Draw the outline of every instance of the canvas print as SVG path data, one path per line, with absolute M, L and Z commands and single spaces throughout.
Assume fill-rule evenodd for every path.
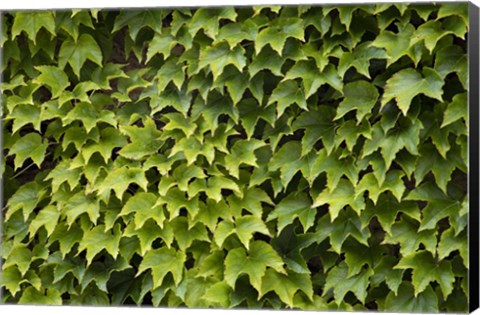
M 403 4 L 311 5 L 23 11 L 2 13 L 2 180 L 3 184 L 1 302 L 11 304 L 139 306 L 162 307 L 418 312 L 468 312 L 469 306 L 468 193 L 468 61 L 469 5 L 465 2 Z

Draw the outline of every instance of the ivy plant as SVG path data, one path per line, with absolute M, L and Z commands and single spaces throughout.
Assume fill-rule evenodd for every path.
M 323 310 L 374 310 L 396 312 L 462 312 L 468 309 L 467 191 L 468 91 L 467 51 L 468 5 L 459 2 L 434 4 L 385 4 L 318 6 L 217 7 L 170 9 L 32 11 L 4 13 L 0 44 L 3 50 L 2 77 L 3 148 L 2 175 L 4 186 L 1 287 L 3 303 L 73 305 L 146 305 L 175 307 L 256 308 Z

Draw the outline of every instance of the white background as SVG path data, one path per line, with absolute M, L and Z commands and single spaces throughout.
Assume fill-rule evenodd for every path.
M 173 1 L 131 0 L 118 0 L 114 1 L 104 0 L 90 0 L 74 1 L 42 0 L 38 2 L 30 0 L 0 0 L 0 10 L 6 11 L 10 10 L 72 8 L 123 8 L 146 7 L 171 6 L 204 6 L 227 5 L 247 5 L 292 4 L 356 3 L 377 2 L 405 2 L 407 1 L 371 0 L 356 1 L 336 0 L 312 0 L 308 1 L 302 0 L 248 0 L 244 1 L 238 0 L 177 0 Z M 33 315 L 55 315 L 59 314 L 78 315 L 109 315 L 113 314 L 118 315 L 132 315 L 133 311 L 137 315 L 188 315 L 276 315 L 327 314 L 352 315 L 352 313 L 344 312 L 315 312 L 291 311 L 249 310 L 208 310 L 174 309 L 143 308 L 135 307 L 82 307 L 60 306 L 53 307 L 43 306 L 34 306 L 0 305 L 0 315 L 21 315 L 26 314 Z M 371 315 L 372 313 L 357 312 L 354 314 L 363 315 Z M 474 0 L 473 3 L 480 7 L 480 0 Z M 417 2 L 432 2 L 432 0 L 422 0 Z M 472 314 L 480 315 L 480 309 Z M 443 1 L 433 1 L 438 3 Z

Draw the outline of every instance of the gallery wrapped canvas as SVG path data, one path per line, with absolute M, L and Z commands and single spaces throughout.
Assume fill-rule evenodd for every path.
M 437 3 L 334 4 L 218 7 L 15 11 L 2 13 L 2 178 L 3 183 L 1 301 L 8 304 L 140 306 L 166 307 L 415 312 L 466 312 L 478 307 L 478 9 L 467 2 Z

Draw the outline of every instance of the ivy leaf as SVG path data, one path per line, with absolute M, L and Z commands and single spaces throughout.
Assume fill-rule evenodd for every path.
M 157 128 L 153 120 L 148 118 L 144 123 L 144 127 L 142 128 L 135 126 L 124 126 L 120 127 L 121 131 L 129 136 L 131 142 L 122 148 L 118 153 L 120 155 L 130 159 L 136 160 L 140 160 L 150 155 L 156 153 L 160 149 L 164 142 L 160 140 L 162 134 Z
M 156 32 L 154 36 L 149 44 L 146 57 L 147 64 L 156 54 L 161 54 L 166 60 L 170 55 L 172 48 L 178 43 L 171 34 L 165 33 L 161 34 Z
M 335 114 L 335 110 L 330 107 L 324 106 L 319 106 L 318 110 L 314 110 L 307 112 L 303 112 L 293 123 L 292 128 L 295 130 L 304 129 L 305 133 L 301 140 L 302 144 L 302 151 L 301 155 L 303 156 L 310 152 L 317 141 L 321 139 L 324 147 L 325 147 L 329 156 L 334 148 L 335 130 L 335 124 L 333 121 Z
M 327 290 L 333 289 L 335 301 L 338 303 L 342 302 L 345 296 L 349 291 L 355 294 L 356 297 L 364 304 L 366 298 L 367 292 L 367 288 L 369 283 L 369 279 L 373 274 L 373 270 L 369 268 L 362 271 L 358 274 L 352 277 L 348 277 L 348 267 L 345 262 L 341 262 L 341 263 L 330 270 L 327 276 L 324 289 L 324 295 L 329 291 Z
M 240 118 L 241 123 L 247 135 L 247 139 L 251 139 L 254 134 L 257 125 L 260 119 L 270 124 L 271 126 L 274 125 L 275 117 L 275 110 L 274 106 L 260 107 L 254 99 L 247 99 L 240 102 L 237 106 L 239 110 Z
M 46 305 L 62 305 L 61 293 L 54 289 L 54 288 L 37 290 L 36 288 L 30 286 L 24 290 L 18 302 L 21 304 L 32 304 L 37 305 L 41 304 Z
M 435 63 L 434 68 L 444 80 L 448 74 L 452 73 L 456 73 L 465 88 L 468 84 L 467 66 L 468 67 L 467 55 L 461 47 L 457 45 L 450 45 L 438 50 L 435 56 Z
M 392 233 L 392 228 L 399 213 L 400 212 L 419 222 L 421 221 L 421 214 L 417 204 L 413 201 L 403 201 L 399 202 L 398 199 L 391 194 L 387 193 L 380 194 L 380 195 L 376 204 L 367 203 L 366 209 L 362 213 L 361 218 L 363 227 L 367 227 L 373 217 L 376 216 L 384 231 L 391 235 Z
M 294 176 L 298 171 L 302 165 L 302 161 L 300 157 L 300 153 L 301 149 L 300 142 L 296 141 L 290 141 L 281 147 L 279 151 L 275 153 L 268 166 L 271 171 L 274 171 L 280 169 L 281 175 L 281 183 L 285 189 Z
M 338 67 L 338 74 L 342 79 L 346 72 L 353 66 L 357 71 L 359 73 L 370 79 L 370 74 L 369 69 L 372 59 L 387 59 L 387 55 L 385 51 L 376 47 L 372 46 L 372 42 L 365 42 L 356 46 L 352 52 L 344 52 L 340 57 Z
M 423 184 L 412 191 L 407 195 L 406 200 L 419 200 L 428 202 L 426 207 L 422 211 L 423 215 L 423 219 L 419 228 L 419 231 L 434 229 L 438 221 L 446 217 L 452 217 L 457 214 L 461 207 L 461 202 L 458 201 L 452 198 L 436 187 L 436 185 L 430 182 Z
M 50 87 L 52 95 L 52 99 L 59 97 L 70 84 L 69 80 L 67 76 L 64 71 L 59 68 L 52 66 L 37 66 L 34 68 L 42 73 L 32 82 L 40 84 L 44 84 Z
M 360 243 L 366 246 L 370 246 L 367 241 L 370 235 L 368 228 L 363 228 L 360 219 L 350 207 L 348 207 L 343 211 L 341 211 L 336 219 L 332 221 L 329 215 L 324 215 L 317 221 L 316 230 L 314 234 L 314 239 L 319 243 L 329 237 L 332 249 L 337 253 L 342 253 L 342 245 L 349 235 L 354 238 Z
M 407 256 L 404 256 L 394 268 L 410 269 L 409 268 L 413 269 L 412 276 L 412 283 L 414 287 L 414 296 L 417 297 L 419 293 L 422 293 L 429 285 L 431 281 L 435 281 L 439 284 L 445 299 L 452 292 L 455 279 L 450 261 L 444 260 L 438 264 L 430 252 L 423 250 Z
M 274 75 L 279 77 L 283 76 L 282 71 L 282 67 L 286 59 L 276 52 L 269 46 L 261 50 L 261 51 L 252 62 L 248 64 L 248 71 L 250 78 L 254 78 L 261 70 L 268 69 Z
M 411 69 L 404 69 L 394 74 L 387 82 L 382 100 L 382 107 L 390 101 L 390 100 L 395 99 L 399 108 L 405 116 L 406 116 L 414 97 L 420 94 L 442 101 L 443 100 L 442 96 L 443 92 L 442 88 L 444 82 L 438 73 L 434 70 L 430 68 L 423 68 L 423 76 L 415 70 Z
M 120 225 L 116 225 L 113 231 L 108 232 L 106 231 L 104 225 L 98 225 L 88 231 L 86 231 L 82 239 L 79 244 L 78 253 L 80 253 L 86 249 L 87 267 L 91 264 L 94 257 L 104 249 L 114 258 L 116 258 L 119 252 L 119 245 L 121 234 Z
M 345 85 L 343 93 L 345 98 L 339 105 L 337 109 L 337 113 L 334 119 L 335 120 L 339 119 L 352 110 L 356 110 L 357 125 L 359 124 L 366 115 L 372 112 L 373 108 L 377 102 L 379 94 L 376 88 L 370 83 L 366 81 L 360 80 Z
M 291 18 L 277 19 L 271 22 L 271 26 L 267 27 L 260 31 L 258 35 L 255 40 L 255 51 L 257 56 L 262 49 L 262 48 L 268 44 L 280 55 L 282 55 L 284 45 L 287 38 L 295 38 L 304 41 L 304 33 L 303 20 L 296 18 Z
M 416 64 L 417 64 L 420 58 L 417 55 L 415 47 L 411 47 L 410 44 L 411 39 L 414 34 L 415 30 L 414 26 L 409 23 L 405 23 L 404 27 L 400 23 L 396 23 L 399 30 L 398 33 L 394 33 L 391 31 L 383 30 L 375 39 L 370 45 L 379 48 L 384 48 L 388 56 L 387 61 L 387 67 L 393 64 L 397 61 L 402 57 L 406 55 Z
M 180 250 L 185 251 L 190 247 L 195 240 L 200 241 L 208 241 L 209 239 L 207 232 L 204 225 L 200 223 L 191 226 L 186 217 L 177 217 L 172 221 L 170 222 L 172 229 L 175 233 L 175 238 L 177 243 Z
M 316 93 L 321 85 L 328 84 L 335 89 L 341 93 L 343 93 L 342 89 L 343 85 L 341 78 L 339 77 L 335 68 L 331 65 L 327 65 L 323 71 L 316 71 L 317 68 L 313 61 L 300 60 L 294 65 L 290 69 L 286 74 L 283 80 L 284 81 L 292 80 L 297 78 L 301 78 L 303 83 L 303 88 L 305 95 L 305 99 L 307 99 L 312 95 Z M 312 71 L 313 68 L 315 71 Z
M 423 123 L 419 120 L 415 120 L 415 122 L 408 121 L 387 133 L 386 134 L 380 126 L 376 125 L 372 128 L 372 138 L 366 140 L 363 150 L 363 157 L 370 155 L 372 153 L 379 148 L 381 149 L 381 154 L 385 162 L 385 169 L 389 169 L 400 150 L 404 148 L 413 155 L 419 155 L 418 146 L 420 139 L 420 132 L 423 128 Z
M 79 77 L 80 75 L 80 71 L 84 63 L 89 60 L 95 63 L 101 67 L 103 58 L 101 49 L 95 40 L 91 35 L 87 34 L 81 34 L 76 42 L 69 39 L 63 42 L 59 52 L 59 65 L 61 69 L 64 69 L 67 63 L 70 65 L 74 73 Z
M 391 228 L 391 235 L 386 235 L 384 242 L 390 244 L 400 244 L 400 252 L 404 257 L 416 252 L 421 243 L 429 252 L 435 253 L 435 250 L 437 243 L 436 237 L 434 231 L 430 230 L 419 230 L 419 224 L 411 219 L 402 216 L 402 219 L 394 224 Z
M 305 293 L 311 301 L 313 298 L 313 290 L 311 280 L 308 275 L 297 273 L 290 271 L 287 275 L 278 272 L 273 269 L 267 269 L 262 279 L 261 291 L 259 293 L 260 297 L 271 291 L 275 292 L 284 303 L 293 308 L 293 298 L 296 292 L 300 290 Z
M 243 196 L 232 195 L 228 196 L 227 200 L 230 207 L 230 210 L 233 214 L 233 216 L 240 216 L 244 209 L 260 219 L 263 215 L 264 207 L 261 203 L 266 203 L 272 205 L 274 204 L 271 199 L 265 191 L 255 187 L 250 188 L 246 188 L 243 192 Z
M 217 38 L 219 25 L 220 20 L 225 19 L 230 21 L 235 22 L 237 17 L 237 13 L 233 7 L 224 7 L 220 8 L 201 8 L 196 10 L 189 24 L 189 32 L 193 38 L 201 28 L 203 29 L 206 35 L 213 39 Z
M 124 216 L 134 212 L 135 216 L 135 228 L 140 229 L 147 220 L 152 219 L 162 228 L 165 220 L 165 215 L 162 207 L 156 205 L 158 198 L 155 194 L 151 193 L 141 192 L 137 192 L 135 195 L 128 199 L 120 212 L 117 217 Z
M 230 49 L 227 43 L 221 43 L 217 45 L 212 47 L 208 47 L 200 52 L 199 61 L 199 69 L 203 69 L 207 66 L 209 66 L 212 72 L 214 81 L 216 81 L 227 65 L 232 64 L 241 72 L 246 65 L 245 51 L 241 46 L 237 46 L 233 49 Z
M 28 248 L 26 244 L 20 243 L 16 243 L 11 249 L 9 253 L 1 255 L 7 260 L 3 265 L 2 268 L 5 269 L 11 266 L 16 266 L 22 277 L 24 277 L 28 270 L 32 262 L 33 255 L 32 251 Z
M 270 236 L 270 232 L 264 222 L 259 218 L 255 216 L 251 215 L 246 215 L 235 219 L 235 232 L 238 237 L 243 245 L 249 250 L 250 239 L 251 239 L 254 233 L 260 233 L 265 235 Z
M 358 214 L 365 208 L 365 204 L 362 196 L 355 197 L 355 192 L 354 187 L 351 182 L 344 179 L 340 179 L 337 186 L 330 191 L 327 189 L 323 190 L 315 199 L 312 207 L 318 207 L 322 205 L 328 204 L 329 208 L 330 217 L 332 222 L 336 219 L 339 213 L 345 206 L 350 205 Z
M 316 214 L 316 209 L 312 208 L 310 198 L 305 194 L 291 194 L 282 200 L 267 217 L 267 222 L 278 218 L 277 229 L 277 235 L 280 235 L 281 231 L 288 225 L 292 223 L 296 218 L 300 218 L 299 219 L 303 227 L 305 233 L 310 227 L 314 225 L 314 222 Z
M 254 167 L 258 167 L 256 160 L 257 160 L 254 151 L 266 145 L 264 142 L 256 139 L 252 139 L 248 140 L 240 140 L 235 142 L 232 147 L 230 154 L 225 157 L 225 167 L 233 177 L 239 178 L 239 168 L 242 164 L 249 165 Z
M 469 261 L 468 258 L 468 252 L 467 243 L 465 239 L 465 234 L 457 236 L 453 228 L 450 228 L 442 233 L 437 249 L 438 259 L 442 260 L 449 256 L 451 252 L 458 250 L 463 260 L 464 265 L 468 268 Z
M 249 277 L 251 285 L 259 292 L 261 292 L 262 279 L 268 266 L 280 273 L 285 273 L 282 260 L 269 244 L 261 241 L 252 241 L 248 253 L 242 248 L 236 248 L 229 251 L 225 260 L 225 282 L 233 289 L 235 289 L 235 283 L 238 277 L 242 274 L 247 274 Z
M 16 12 L 14 18 L 11 33 L 12 39 L 19 35 L 24 30 L 28 36 L 33 42 L 35 45 L 36 41 L 36 36 L 40 29 L 44 28 L 48 31 L 53 35 L 55 35 L 55 22 L 52 10 L 43 12 Z
M 168 273 L 172 274 L 175 284 L 178 285 L 182 279 L 186 257 L 185 253 L 181 251 L 177 251 L 173 248 L 169 249 L 163 247 L 161 248 L 148 251 L 139 266 L 137 276 L 144 272 L 146 270 L 151 269 L 153 277 L 153 289 L 157 288 L 161 286 L 164 278 Z
M 62 212 L 62 214 L 66 215 L 66 222 L 69 228 L 71 227 L 77 217 L 84 213 L 87 213 L 91 221 L 95 224 L 100 216 L 100 210 L 99 201 L 89 195 L 85 195 L 85 191 L 80 191 L 71 197 L 66 204 Z
M 39 229 L 39 228 L 43 226 L 47 232 L 47 236 L 50 236 L 54 231 L 60 217 L 60 212 L 57 207 L 52 205 L 48 205 L 41 210 L 39 212 L 35 217 L 30 223 L 28 229 L 30 235 L 30 239 L 32 239 Z
M 223 308 L 227 308 L 230 304 L 230 294 L 232 293 L 232 289 L 225 281 L 221 281 L 214 284 L 209 288 L 206 291 L 202 298 L 210 302 L 217 304 Z
M 141 168 L 131 167 L 120 167 L 112 170 L 98 187 L 98 194 L 109 193 L 112 188 L 119 199 L 122 199 L 124 193 L 127 189 L 130 184 L 134 183 L 141 187 L 145 191 L 147 191 L 148 182 L 145 176 L 144 172 Z
M 158 80 L 158 91 L 163 91 L 170 82 L 173 82 L 179 91 L 182 89 L 182 85 L 185 79 L 185 75 L 181 65 L 174 59 L 170 59 L 164 63 L 160 68 L 155 76 Z
M 48 143 L 42 139 L 40 135 L 36 133 L 28 133 L 15 142 L 10 149 L 8 155 L 12 156 L 15 155 L 15 159 L 14 162 L 15 166 L 15 170 L 22 166 L 27 158 L 31 158 L 34 163 L 40 168 L 42 163 L 45 158 L 45 154 L 48 147 Z
M 406 188 L 405 187 L 402 178 L 405 174 L 399 170 L 391 170 L 386 175 L 386 179 L 382 185 L 379 184 L 373 173 L 368 173 L 363 177 L 355 188 L 355 196 L 361 196 L 365 191 L 369 191 L 369 197 L 376 205 L 379 195 L 386 191 L 391 191 L 398 201 L 400 202 L 403 194 Z
M 468 122 L 468 115 L 467 94 L 462 92 L 461 94 L 457 94 L 453 97 L 452 102 L 448 103 L 446 109 L 444 113 L 443 121 L 441 127 L 442 128 L 462 118 L 463 118 L 466 123 Z
M 422 312 L 434 313 L 438 312 L 438 300 L 437 296 L 431 286 L 428 286 L 426 290 L 418 295 L 419 296 L 414 296 L 414 290 L 412 285 L 408 282 L 404 281 L 400 286 L 397 294 L 390 292 L 387 296 L 385 303 L 385 309 L 391 310 L 393 312 Z
M 445 158 L 440 155 L 434 145 L 430 144 L 425 144 L 420 151 L 420 156 L 417 161 L 415 170 L 414 171 L 415 178 L 420 184 L 427 174 L 427 173 L 431 171 L 435 177 L 438 186 L 443 192 L 447 193 L 447 186 L 450 180 L 452 174 L 456 167 L 456 164 L 452 160 L 452 154 L 450 151 Z
M 131 39 L 135 40 L 140 30 L 146 26 L 158 33 L 162 33 L 162 24 L 158 22 L 163 20 L 166 11 L 162 10 L 123 10 L 116 18 L 113 26 L 112 33 L 116 32 L 124 27 L 128 26 L 129 31 L 128 33 Z

